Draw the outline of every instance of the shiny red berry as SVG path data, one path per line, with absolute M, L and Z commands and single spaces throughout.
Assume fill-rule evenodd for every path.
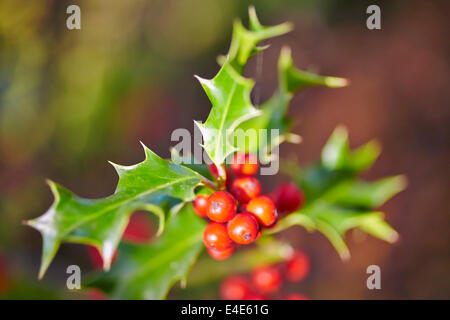
M 305 200 L 305 196 L 302 190 L 298 186 L 293 183 L 285 183 L 278 186 L 274 193 L 274 199 L 278 212 L 281 214 L 291 213 L 299 209 L 303 206 Z
M 234 156 L 230 166 L 233 172 L 237 176 L 252 176 L 258 173 L 259 168 L 259 164 L 256 155 L 252 154 L 236 153 Z
M 282 299 L 285 300 L 311 300 L 308 297 L 302 294 L 296 293 L 292 293 L 287 295 Z
M 217 191 L 208 197 L 206 208 L 206 212 L 209 219 L 216 222 L 226 222 L 232 219 L 236 215 L 237 207 L 236 199 L 227 191 Z
M 251 177 L 243 177 L 235 180 L 232 185 L 231 190 L 233 194 L 240 203 L 246 203 L 261 193 L 261 185 L 258 179 Z
M 280 271 L 277 267 L 273 266 L 260 266 L 262 267 L 255 268 L 252 272 L 251 276 L 251 280 L 253 285 L 260 293 L 265 294 L 273 293 L 277 291 L 281 287 L 282 283 L 282 276 Z
M 204 230 L 203 236 L 203 240 L 206 247 L 210 249 L 216 249 L 214 250 L 222 251 L 233 247 L 233 243 L 228 234 L 226 226 L 223 224 L 213 222 L 208 224 Z
M 208 196 L 203 194 L 201 194 L 196 197 L 193 204 L 194 208 L 194 210 L 197 214 L 198 215 L 202 217 L 206 217 L 207 215 L 206 211 Z
M 277 218 L 277 211 L 274 203 L 269 197 L 263 196 L 259 196 L 252 199 L 247 205 L 247 211 L 255 216 L 257 219 L 263 226 L 268 227 L 274 224 Z
M 250 214 L 246 213 L 237 214 L 233 219 L 228 222 L 227 227 L 228 233 L 231 239 L 235 242 L 239 244 L 250 244 L 255 240 L 258 235 L 259 230 L 259 226 L 258 221 Z
M 251 294 L 250 282 L 245 278 L 241 276 L 235 275 L 236 276 L 231 276 L 225 279 L 222 283 L 220 287 L 220 297 L 225 300 L 241 300 L 245 299 L 247 295 Z
M 232 246 L 230 248 L 223 250 L 219 250 L 212 248 L 207 248 L 207 251 L 210 256 L 211 257 L 216 260 L 219 261 L 225 260 L 229 258 L 233 253 L 235 248 L 236 247 Z
M 307 254 L 300 250 L 296 250 L 293 255 L 291 259 L 286 262 L 286 277 L 288 281 L 293 282 L 298 282 L 304 279 L 308 274 L 310 270 L 310 260 Z

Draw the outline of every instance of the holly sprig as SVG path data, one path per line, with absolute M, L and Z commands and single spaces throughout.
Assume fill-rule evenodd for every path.
M 358 229 L 382 240 L 392 243 L 396 242 L 399 234 L 384 220 L 385 214 L 377 209 L 392 197 L 406 188 L 406 177 L 402 175 L 387 177 L 375 181 L 367 182 L 360 178 L 360 174 L 371 167 L 380 154 L 381 150 L 379 143 L 374 140 L 367 143 L 354 150 L 350 150 L 347 129 L 342 126 L 338 126 L 331 135 L 328 141 L 322 150 L 322 155 L 319 162 L 310 166 L 303 170 L 296 164 L 291 164 L 289 173 L 306 195 L 306 203 L 301 209 L 279 220 L 277 226 L 268 233 L 277 233 L 293 226 L 301 226 L 311 232 L 317 230 L 327 237 L 338 253 L 342 260 L 350 259 L 350 253 L 344 238 L 347 231 L 354 229 Z
M 43 239 L 43 251 L 39 277 L 42 278 L 55 255 L 62 242 L 89 244 L 98 248 L 101 253 L 104 263 L 104 269 L 109 270 L 112 259 L 128 221 L 131 213 L 137 210 L 144 210 L 156 214 L 160 219 L 160 233 L 162 232 L 165 222 L 165 213 L 161 206 L 169 197 L 185 201 L 190 201 L 195 197 L 194 188 L 207 179 L 196 172 L 186 167 L 174 164 L 159 157 L 144 145 L 145 158 L 143 162 L 130 166 L 124 166 L 111 163 L 119 176 L 119 182 L 113 195 L 99 199 L 91 199 L 81 198 L 62 186 L 52 181 L 48 181 L 54 197 L 54 201 L 50 208 L 41 216 L 35 219 L 26 221 L 26 224 L 40 231 Z
M 250 6 L 248 30 L 238 19 L 233 26 L 232 40 L 228 53 L 218 58 L 220 69 L 216 76 L 211 79 L 197 77 L 211 102 L 212 108 L 205 122 L 195 121 L 203 136 L 203 148 L 219 170 L 217 181 L 211 181 L 206 173 L 205 165 L 183 165 L 161 158 L 144 146 L 145 158 L 143 162 L 130 166 L 113 165 L 119 176 L 119 182 L 113 195 L 98 199 L 88 199 L 80 197 L 55 182 L 48 181 L 55 199 L 49 209 L 41 216 L 25 223 L 41 232 L 43 240 L 43 250 L 39 278 L 43 276 L 62 243 L 67 242 L 93 245 L 99 249 L 104 261 L 104 270 L 110 269 L 113 256 L 119 245 L 119 259 L 109 271 L 92 284 L 106 283 L 105 289 L 113 298 L 147 299 L 164 299 L 174 283 L 180 280 L 185 283 L 190 269 L 202 251 L 202 235 L 205 223 L 193 213 L 192 205 L 187 203 L 194 199 L 196 187 L 202 186 L 212 189 L 220 188 L 224 177 L 222 165 L 227 157 L 237 151 L 246 152 L 256 152 L 263 148 L 270 152 L 274 146 L 284 141 L 300 142 L 299 136 L 290 132 L 292 125 L 287 113 L 292 96 L 308 86 L 344 87 L 348 81 L 342 78 L 321 76 L 298 69 L 294 66 L 289 48 L 282 48 L 278 63 L 278 86 L 271 98 L 258 107 L 254 106 L 250 97 L 255 82 L 241 75 L 248 60 L 269 47 L 259 45 L 262 41 L 285 34 L 293 28 L 289 23 L 272 26 L 263 26 L 257 17 L 254 8 Z M 301 225 L 310 230 L 318 230 L 327 236 L 342 258 L 348 258 L 349 254 L 343 236 L 346 231 L 352 228 L 358 228 L 392 243 L 398 235 L 383 219 L 383 214 L 373 209 L 404 188 L 405 184 L 403 177 L 392 177 L 372 183 L 366 183 L 358 179 L 358 174 L 369 167 L 380 153 L 377 145 L 371 142 L 354 151 L 349 151 L 346 131 L 338 127 L 323 150 L 321 161 L 315 166 L 295 174 L 294 178 L 306 194 L 307 203 L 302 209 L 280 220 L 276 227 L 270 232 L 275 233 L 295 225 Z M 131 213 L 137 210 L 144 210 L 156 214 L 160 221 L 158 236 L 153 242 L 142 245 L 119 243 Z M 231 139 L 236 129 L 278 129 L 278 135 L 269 137 L 268 143 L 257 138 L 242 146 Z M 238 255 L 240 261 L 248 261 L 247 255 L 252 256 L 252 249 Z M 270 237 L 263 237 L 257 242 L 269 245 L 274 242 Z M 253 255 L 252 265 L 268 257 Z

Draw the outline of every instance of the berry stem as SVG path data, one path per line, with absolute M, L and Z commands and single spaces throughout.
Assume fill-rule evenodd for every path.
M 218 165 L 220 166 L 215 166 L 217 167 L 218 175 L 217 181 L 219 185 L 219 189 L 222 190 L 223 190 L 226 188 L 225 183 L 226 183 L 227 175 L 226 171 L 223 165 Z
M 204 178 L 201 182 L 202 185 L 215 191 L 216 191 L 220 190 L 218 186 L 213 182 L 208 179 Z

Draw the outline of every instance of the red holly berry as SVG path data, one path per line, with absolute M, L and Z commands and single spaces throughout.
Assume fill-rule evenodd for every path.
M 287 295 L 282 299 L 285 300 L 311 300 L 308 297 L 302 294 L 296 293 L 292 293 Z
M 206 217 L 207 215 L 206 211 L 208 196 L 203 194 L 201 194 L 196 197 L 193 204 L 194 208 L 194 210 L 198 215 L 202 217 Z
M 130 242 L 137 243 L 144 243 L 148 242 L 151 238 L 154 230 L 150 222 L 147 217 L 147 213 L 135 213 L 131 215 L 131 216 L 128 224 L 123 234 L 122 239 Z
M 275 292 L 281 287 L 282 281 L 282 276 L 280 271 L 277 267 L 273 266 L 263 266 L 256 268 L 252 271 L 251 278 L 253 286 L 260 292 L 264 294 L 267 294 Z
M 228 222 L 227 227 L 228 233 L 231 239 L 235 242 L 239 244 L 249 244 L 255 240 L 258 234 L 259 230 L 259 225 L 257 220 L 251 215 L 247 213 L 243 213 L 236 215 L 233 219 Z
M 302 190 L 298 188 L 298 186 L 293 183 L 286 183 L 279 185 L 273 194 L 275 204 L 279 213 L 282 214 L 291 213 L 301 208 L 305 200 L 305 196 Z
M 291 259 L 286 262 L 286 277 L 288 281 L 294 282 L 298 282 L 304 279 L 308 274 L 310 270 L 310 262 L 309 258 L 307 254 L 300 250 L 296 250 L 293 255 Z
M 237 176 L 251 176 L 255 175 L 258 171 L 259 167 L 257 156 L 253 154 L 236 153 L 234 156 L 230 166 L 233 172 Z
M 236 276 L 231 276 L 225 279 L 222 283 L 220 287 L 220 297 L 225 300 L 241 300 L 245 299 L 247 295 L 251 293 L 250 283 L 247 279 L 238 275 L 234 275 Z
M 266 296 L 253 292 L 251 292 L 245 296 L 244 300 L 268 300 Z
M 235 199 L 229 192 L 225 191 L 217 191 L 208 197 L 206 208 L 206 212 L 209 219 L 216 222 L 226 222 L 232 219 L 236 214 L 237 208 L 237 204 Z
M 223 224 L 213 222 L 208 224 L 204 231 L 203 236 L 203 240 L 206 247 L 210 249 L 214 249 L 219 251 L 223 251 L 228 249 L 234 245 L 228 234 L 226 226 Z
M 269 197 L 263 196 L 259 196 L 252 199 L 247 205 L 247 211 L 254 215 L 260 223 L 264 226 L 269 227 L 275 223 L 277 217 L 277 213 L 275 205 L 273 201 Z
M 261 185 L 258 179 L 251 177 L 243 177 L 235 180 L 232 185 L 231 190 L 233 194 L 240 203 L 246 203 L 252 199 L 260 194 L 261 190 Z
M 223 250 L 219 250 L 212 248 L 207 248 L 207 251 L 210 256 L 211 257 L 216 260 L 219 261 L 225 260 L 229 258 L 233 253 L 235 248 L 236 247 L 232 246 L 230 248 Z

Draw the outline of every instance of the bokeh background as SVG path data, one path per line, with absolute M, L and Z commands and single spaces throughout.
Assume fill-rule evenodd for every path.
M 214 57 L 227 51 L 233 18 L 240 17 L 245 21 L 249 1 L 237 0 L 120 0 L 78 1 L 47 0 L 31 1 L 0 0 L 0 298 L 74 298 L 65 288 L 67 264 L 80 264 L 83 271 L 93 268 L 89 255 L 82 245 L 63 245 L 44 280 L 36 281 L 41 249 L 40 234 L 22 224 L 23 220 L 39 216 L 48 208 L 53 199 L 44 179 L 51 178 L 84 197 L 105 196 L 113 192 L 117 179 L 114 171 L 106 160 L 129 165 L 143 158 L 139 139 L 162 156 L 169 156 L 171 130 L 183 127 L 193 131 L 193 120 L 204 120 L 211 105 L 193 75 L 211 77 L 219 70 Z M 312 263 L 311 275 L 297 289 L 313 299 L 450 299 L 450 199 L 450 72 L 449 1 L 254 0 L 254 4 L 263 23 L 268 25 L 291 20 L 295 25 L 295 31 L 271 41 L 272 47 L 263 54 L 260 73 L 252 60 L 245 73 L 257 81 L 253 98 L 261 101 L 269 97 L 276 84 L 276 61 L 282 44 L 290 45 L 297 66 L 329 75 L 343 76 L 351 80 L 351 86 L 343 89 L 312 88 L 303 92 L 293 100 L 290 112 L 299 124 L 294 130 L 305 138 L 300 146 L 285 145 L 281 149 L 282 155 L 296 157 L 304 164 L 318 159 L 321 148 L 336 124 L 344 124 L 349 128 L 351 144 L 355 146 L 376 137 L 384 146 L 382 155 L 366 177 L 371 178 L 403 173 L 408 176 L 409 188 L 384 205 L 388 221 L 400 232 L 401 240 L 393 246 L 372 238 L 350 233 L 346 236 L 353 256 L 350 262 L 342 263 L 328 241 L 319 234 L 307 234 L 302 228 L 289 231 L 283 236 L 310 255 Z M 365 10 L 369 4 L 379 4 L 382 11 L 382 30 L 370 31 L 365 26 Z M 366 267 L 371 264 L 380 265 L 382 272 L 382 290 L 368 291 L 365 285 Z M 66 9 L 71 3 L 81 6 L 82 29 L 70 31 L 65 27 Z M 267 190 L 287 177 L 280 176 L 265 181 Z M 214 298 L 214 291 L 205 292 L 202 298 Z

